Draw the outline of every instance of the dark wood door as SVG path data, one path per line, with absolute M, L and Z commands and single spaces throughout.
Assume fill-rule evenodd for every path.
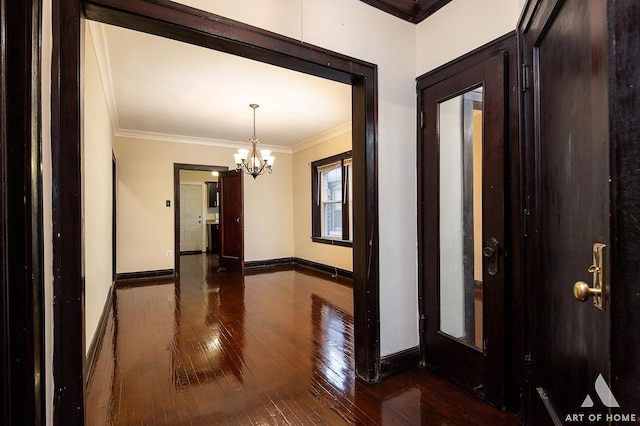
M 530 174 L 534 181 L 536 233 L 532 233 L 530 243 L 537 247 L 537 263 L 531 270 L 529 287 L 534 305 L 534 364 L 536 370 L 533 424 L 559 423 L 580 419 L 575 414 L 584 413 L 586 422 L 588 413 L 606 413 L 616 403 L 610 391 L 610 305 L 604 311 L 596 308 L 591 300 L 579 302 L 573 294 L 574 283 L 582 281 L 591 285 L 599 274 L 587 271 L 593 263 L 594 243 L 610 246 L 609 111 L 608 96 L 607 1 L 601 0 L 540 1 L 540 6 L 523 29 L 524 39 L 525 81 L 529 82 L 525 95 L 531 152 L 536 160 Z M 608 254 L 605 249 L 603 279 L 606 285 L 610 278 Z M 609 297 L 605 290 L 605 304 Z
M 506 53 L 499 51 L 486 56 L 483 60 L 473 60 L 475 64 L 444 79 L 435 76 L 431 84 L 418 83 L 420 108 L 423 113 L 423 122 L 419 142 L 419 229 L 420 285 L 423 290 L 421 311 L 425 321 L 420 329 L 424 364 L 495 406 L 503 408 L 505 399 L 505 278 L 507 269 L 505 253 L 507 242 L 505 234 L 505 155 L 506 126 L 505 91 Z
M 243 200 L 243 173 L 234 171 L 225 171 L 219 173 L 219 178 L 220 210 L 219 214 L 220 220 L 220 268 L 230 272 L 244 273 L 244 223 Z

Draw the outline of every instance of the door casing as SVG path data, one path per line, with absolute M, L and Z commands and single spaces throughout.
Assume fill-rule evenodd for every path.
M 174 275 L 179 277 L 180 273 L 180 202 L 180 171 L 183 170 L 206 171 L 224 171 L 228 170 L 228 166 L 219 166 L 196 164 L 174 163 L 173 183 L 174 215 Z
M 53 373 L 56 384 L 54 398 L 54 424 L 82 424 L 84 399 L 84 343 L 82 339 L 83 309 L 81 202 L 80 146 L 81 134 L 81 82 L 83 27 L 85 18 L 146 32 L 261 61 L 352 85 L 352 146 L 354 166 L 353 181 L 354 189 L 360 196 L 354 200 L 354 301 L 355 369 L 357 378 L 368 382 L 378 381 L 381 375 L 380 344 L 378 199 L 377 186 L 377 70 L 376 65 L 310 45 L 264 30 L 203 11 L 165 0 L 52 0 L 53 38 L 52 87 L 52 158 L 54 197 L 53 234 L 60 236 L 53 241 L 54 287 L 57 302 L 54 306 L 54 358 Z M 178 255 L 175 271 L 179 272 Z

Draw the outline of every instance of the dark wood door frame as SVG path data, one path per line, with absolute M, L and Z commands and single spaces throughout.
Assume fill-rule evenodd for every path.
M 83 424 L 84 385 L 83 298 L 81 206 L 81 69 L 83 38 L 83 22 L 85 18 L 145 32 L 237 55 L 352 85 L 352 121 L 354 172 L 354 191 L 362 195 L 354 200 L 354 308 L 355 364 L 357 377 L 370 383 L 380 378 L 379 281 L 379 258 L 377 172 L 377 66 L 238 22 L 165 0 L 53 0 L 52 128 L 54 269 L 56 302 L 54 308 L 54 425 Z
M 179 163 L 174 163 L 174 174 L 173 178 L 174 186 L 174 255 L 174 276 L 180 276 L 180 171 L 183 170 L 208 171 L 225 171 L 229 168 L 225 166 L 202 165 Z
M 41 151 L 41 108 L 40 71 L 42 12 L 42 0 L 28 0 L 21 2 L 0 0 L 0 31 L 1 37 L 0 62 L 0 209 L 2 216 L 0 223 L 0 425 L 43 424 L 45 414 L 44 317 L 44 262 Z
M 117 266 L 116 262 L 117 258 L 117 189 L 117 160 L 114 153 L 112 151 L 112 224 L 112 280 L 115 284 L 117 271 Z

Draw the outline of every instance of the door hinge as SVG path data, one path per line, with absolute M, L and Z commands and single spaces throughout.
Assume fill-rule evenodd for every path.
M 523 212 L 523 221 L 524 237 L 528 237 L 529 235 L 529 231 L 530 217 L 531 215 L 529 209 L 525 208 Z
M 425 116 L 424 111 L 421 111 L 420 114 L 420 128 L 423 129 L 425 128 Z
M 525 92 L 529 89 L 529 67 L 528 65 L 523 63 L 521 68 L 522 80 L 522 91 Z

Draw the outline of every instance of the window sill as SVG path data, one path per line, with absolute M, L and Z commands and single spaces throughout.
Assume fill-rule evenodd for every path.
M 312 237 L 312 241 L 318 243 L 333 245 L 344 247 L 352 247 L 352 241 L 343 240 L 339 239 L 335 239 L 319 237 Z

